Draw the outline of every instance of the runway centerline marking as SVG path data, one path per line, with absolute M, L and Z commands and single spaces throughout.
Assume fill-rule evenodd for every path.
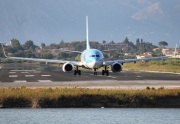
M 9 75 L 9 77 L 19 77 L 16 75 Z
M 53 82 L 50 80 L 38 80 L 38 82 Z

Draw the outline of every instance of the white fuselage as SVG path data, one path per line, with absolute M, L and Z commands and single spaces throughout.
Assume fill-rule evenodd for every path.
M 104 58 L 102 53 L 100 53 L 102 52 L 96 49 L 87 49 L 89 50 L 84 50 L 82 54 L 81 55 L 81 62 L 83 63 L 84 67 L 92 69 L 96 69 L 100 68 L 103 64 Z

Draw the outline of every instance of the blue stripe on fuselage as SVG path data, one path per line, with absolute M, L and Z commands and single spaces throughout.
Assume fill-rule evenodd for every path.
M 103 54 L 101 53 L 102 52 L 96 49 L 88 49 L 90 50 L 86 50 L 82 53 L 81 57 L 81 61 L 85 61 L 86 63 L 90 63 L 94 61 L 98 61 L 103 60 Z

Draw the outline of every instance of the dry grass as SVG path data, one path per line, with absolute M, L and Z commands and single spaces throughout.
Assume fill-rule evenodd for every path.
M 4 108 L 10 108 L 14 107 L 19 108 L 26 108 L 24 107 L 33 108 L 48 108 L 81 107 L 102 107 L 100 106 L 109 107 L 180 107 L 180 89 L 165 89 L 163 88 L 159 89 L 149 88 L 142 90 L 129 90 L 99 89 L 77 88 L 54 88 L 56 89 L 48 88 L 43 88 L 31 89 L 23 87 L 21 88 L 1 88 L 0 91 L 0 106 Z
M 171 72 L 180 73 L 180 59 L 169 59 L 165 60 L 152 60 L 148 62 L 144 62 L 142 61 L 135 63 L 137 64 L 131 63 L 126 63 L 123 65 L 123 69 L 128 70 L 137 70 L 135 71 L 141 70 L 154 71 L 167 72 Z
M 79 88 L 54 88 L 56 89 L 48 88 L 42 88 L 32 89 L 23 87 L 21 88 L 1 88 L 0 91 L 0 99 L 2 99 L 8 97 L 13 97 L 18 98 L 20 97 L 34 99 L 34 98 L 37 99 L 44 97 L 49 98 L 57 98 L 62 96 L 71 97 L 71 96 L 76 97 L 83 95 L 98 95 L 105 96 L 118 97 L 119 95 L 136 96 L 148 97 L 153 95 L 154 96 L 165 96 L 169 95 L 172 96 L 176 96 L 180 94 L 180 89 L 154 89 L 146 90 L 148 89 L 140 90 L 128 90 L 102 89 L 97 89 Z

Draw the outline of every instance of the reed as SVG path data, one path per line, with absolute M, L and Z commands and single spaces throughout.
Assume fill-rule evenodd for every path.
M 76 107 L 129 107 L 180 107 L 180 89 L 166 89 L 162 88 L 158 89 L 153 88 L 149 88 L 142 90 L 133 90 L 103 89 L 99 89 L 77 88 L 42 88 L 32 89 L 23 87 L 19 88 L 13 88 L 9 87 L 11 88 L 1 88 L 0 91 L 0 103 L 1 107 L 5 108 L 14 107 L 22 108 L 26 107 L 31 108 L 49 108 Z

